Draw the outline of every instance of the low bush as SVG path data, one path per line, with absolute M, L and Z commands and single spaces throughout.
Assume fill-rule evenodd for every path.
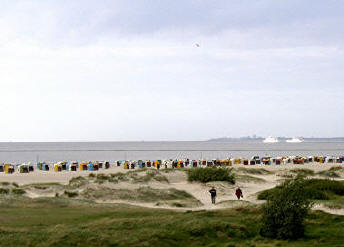
M 68 196 L 70 198 L 78 196 L 78 192 L 74 191 L 64 191 L 64 194 Z
M 344 182 L 340 181 L 336 181 L 327 179 L 308 179 L 304 180 L 304 188 L 307 193 L 307 197 L 310 199 L 319 200 L 328 200 L 332 198 L 336 195 L 343 196 L 344 194 Z M 258 199 L 261 200 L 266 200 L 274 194 L 279 193 L 282 187 L 281 186 L 277 186 L 277 187 L 267 190 L 263 191 L 262 192 L 258 194 Z
M 14 188 L 13 190 L 12 188 L 12 193 L 18 195 L 22 195 L 26 193 L 26 191 L 22 189 L 18 188 Z
M 188 173 L 188 181 L 193 182 L 191 181 L 196 181 L 200 182 L 205 183 L 213 181 L 225 181 L 230 183 L 233 184 L 235 183 L 235 179 L 231 169 L 223 168 L 217 168 L 213 167 L 215 168 L 194 168 L 189 170 Z
M 9 189 L 5 188 L 0 188 L 0 194 L 8 194 L 9 193 Z
M 278 193 L 273 193 L 267 198 L 267 202 L 262 207 L 263 214 L 262 219 L 262 226 L 260 232 L 262 236 L 279 239 L 297 239 L 304 236 L 304 221 L 308 214 L 309 210 L 312 206 L 312 203 L 305 188 L 306 180 L 299 175 L 297 178 L 285 181 L 279 188 Z

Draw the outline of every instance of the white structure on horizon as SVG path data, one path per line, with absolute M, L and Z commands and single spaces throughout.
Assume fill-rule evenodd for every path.
M 304 142 L 304 139 L 301 137 L 294 137 L 291 139 L 286 140 L 286 142 L 291 143 L 300 143 Z
M 269 136 L 269 137 L 266 138 L 262 141 L 265 143 L 278 143 L 279 141 L 277 138 Z

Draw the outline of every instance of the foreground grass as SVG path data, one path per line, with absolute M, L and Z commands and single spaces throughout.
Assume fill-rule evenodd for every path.
M 63 198 L 45 198 L 33 200 L 18 196 L 9 202 L 7 206 L 0 209 L 0 246 L 133 246 L 237 246 L 344 246 L 344 217 L 326 214 L 321 212 L 313 212 L 307 221 L 306 238 L 295 241 L 284 241 L 267 239 L 259 236 L 260 209 L 255 207 L 240 207 L 233 209 L 214 211 L 183 212 L 155 209 L 149 209 L 119 205 L 97 204 Z

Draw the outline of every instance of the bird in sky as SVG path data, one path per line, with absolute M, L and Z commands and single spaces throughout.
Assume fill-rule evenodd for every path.
M 196 47 L 200 47 L 200 46 L 197 42 L 196 45 L 195 43 Z

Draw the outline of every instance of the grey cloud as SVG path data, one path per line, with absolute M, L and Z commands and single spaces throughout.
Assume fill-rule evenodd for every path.
M 21 1 L 17 2 L 7 1 L 1 12 L 11 20 L 15 32 L 20 32 L 54 43 L 87 44 L 101 38 L 115 37 L 120 38 L 130 38 L 140 36 L 148 36 L 154 33 L 165 32 L 169 30 L 176 31 L 180 36 L 187 35 L 206 35 L 211 36 L 230 31 L 248 32 L 254 30 L 259 30 L 261 35 L 266 35 L 272 41 L 280 45 L 284 42 L 296 43 L 301 45 L 311 43 L 315 44 L 336 43 L 342 43 L 343 34 L 340 30 L 340 24 L 344 22 L 344 3 L 335 0 L 325 1 L 275 1 L 271 0 L 261 1 L 208 1 L 192 0 L 166 1 L 146 0 L 130 1 L 126 0 L 116 1 L 55 1 Z M 260 43 L 259 39 L 265 37 L 255 36 L 256 43 Z M 280 36 L 280 43 L 274 36 Z M 178 38 L 172 36 L 171 39 Z

